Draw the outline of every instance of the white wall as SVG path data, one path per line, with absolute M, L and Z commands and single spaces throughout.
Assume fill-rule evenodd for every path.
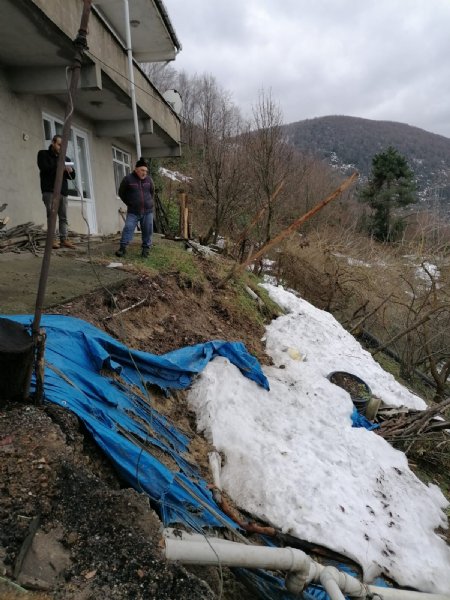
M 7 202 L 8 206 L 4 214 L 10 217 L 8 228 L 31 221 L 37 224 L 46 225 L 45 209 L 41 197 L 38 168 L 36 159 L 38 151 L 45 147 L 42 120 L 42 113 L 46 113 L 63 122 L 65 106 L 50 97 L 14 94 L 9 91 L 7 81 L 0 69 L 0 123 L 1 127 L 0 146 L 0 204 Z M 98 233 L 105 234 L 116 233 L 122 229 L 123 222 L 117 210 L 125 205 L 116 197 L 112 159 L 112 144 L 130 153 L 134 161 L 134 148 L 125 145 L 111 138 L 101 138 L 94 135 L 92 124 L 86 119 L 75 113 L 72 124 L 87 134 L 91 162 L 92 180 L 98 228 Z M 87 233 L 87 228 L 81 214 L 80 202 L 69 199 L 69 229 L 81 233 Z
M 0 204 L 7 201 L 8 207 L 3 214 L 10 217 L 9 226 L 14 226 L 25 222 L 32 221 L 37 224 L 43 224 L 45 220 L 45 209 L 41 199 L 38 171 L 36 161 L 37 152 L 43 146 L 43 133 L 40 107 L 34 98 L 30 96 L 19 97 L 10 93 L 2 71 L 0 71 L 0 121 L 1 125 L 0 148 Z

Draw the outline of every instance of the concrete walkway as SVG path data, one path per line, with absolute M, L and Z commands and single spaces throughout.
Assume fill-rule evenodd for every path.
M 118 246 L 117 240 L 110 240 L 106 242 L 90 242 L 91 256 L 94 261 L 95 273 L 89 258 L 87 243 L 79 243 L 76 250 L 63 249 L 59 250 L 53 250 L 52 255 L 44 305 L 44 309 L 70 300 L 100 288 L 104 285 L 108 287 L 114 287 L 135 275 L 120 269 L 106 267 L 108 263 L 121 261 L 113 255 Z M 30 252 L 0 254 L 0 314 L 34 314 L 36 297 L 42 262 L 42 255 L 36 256 Z

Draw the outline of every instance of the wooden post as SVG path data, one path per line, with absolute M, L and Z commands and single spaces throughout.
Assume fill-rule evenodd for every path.
M 179 233 L 180 237 L 186 237 L 182 234 L 184 234 L 184 218 L 186 203 L 186 193 L 182 192 L 180 192 L 180 201 L 179 222 Z
M 184 209 L 183 234 L 184 239 L 189 239 L 189 210 L 187 202 L 187 198 Z
M 44 396 L 44 383 L 45 361 L 45 349 L 46 335 L 45 330 L 41 329 L 38 338 L 37 342 L 36 355 L 36 365 L 35 369 L 36 383 L 36 404 L 40 406 L 43 402 Z

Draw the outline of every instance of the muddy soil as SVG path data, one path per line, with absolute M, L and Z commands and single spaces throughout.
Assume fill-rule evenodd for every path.
M 227 569 L 204 568 L 188 569 L 164 562 L 161 552 L 161 523 L 147 496 L 124 486 L 111 465 L 95 445 L 77 417 L 62 408 L 48 404 L 40 407 L 27 403 L 0 404 L 0 598 L 21 597 L 6 581 L 12 581 L 42 598 L 75 600 L 124 599 L 187 600 L 220 598 L 250 600 L 255 595 L 244 588 Z M 244 318 L 233 307 L 232 297 L 216 292 L 211 282 L 193 287 L 176 273 L 152 276 L 144 274 L 112 292 L 104 289 L 49 311 L 79 317 L 101 328 L 131 347 L 159 354 L 184 346 L 215 339 L 242 340 L 251 352 L 267 363 L 261 339 L 263 328 Z M 207 460 L 208 444 L 196 431 L 195 418 L 189 411 L 182 391 L 167 398 L 150 391 L 155 407 L 168 416 L 192 439 L 190 460 L 196 461 L 205 477 L 210 478 Z M 115 313 L 145 299 L 144 303 L 126 313 Z

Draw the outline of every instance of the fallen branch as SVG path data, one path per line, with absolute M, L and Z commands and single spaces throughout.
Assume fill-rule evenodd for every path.
M 223 492 L 212 486 L 210 486 L 212 490 L 214 499 L 224 513 L 244 530 L 250 533 L 254 533 L 275 537 L 279 532 L 274 528 L 270 526 L 264 526 L 260 525 L 255 522 L 249 522 L 243 521 L 239 513 L 225 498 Z
M 148 299 L 148 295 L 147 297 L 134 304 L 114 313 L 103 318 L 103 321 L 105 321 L 127 312 L 141 305 L 147 301 Z
M 221 288 L 231 279 L 246 268 L 250 264 L 254 262 L 283 240 L 288 237 L 305 222 L 327 205 L 342 194 L 357 178 L 359 174 L 355 173 L 342 183 L 337 189 L 304 215 L 293 222 L 292 224 L 282 231 L 274 238 L 265 244 L 254 254 L 238 266 L 234 265 L 229 274 L 219 282 L 217 287 Z

